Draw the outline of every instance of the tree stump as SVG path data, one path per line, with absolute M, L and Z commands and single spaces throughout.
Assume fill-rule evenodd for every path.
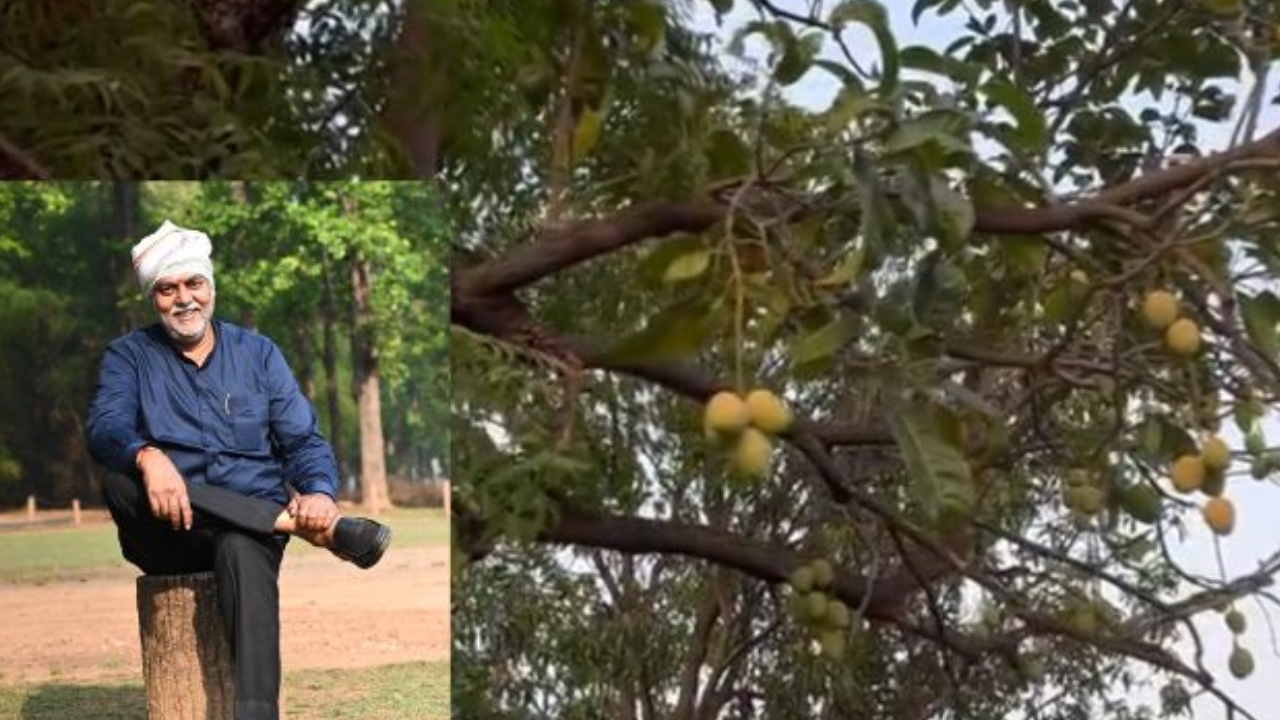
M 232 657 L 218 606 L 213 573 L 173 576 L 140 576 L 137 581 L 137 602 L 141 642 L 143 671 L 149 720 L 234 720 L 234 694 Z

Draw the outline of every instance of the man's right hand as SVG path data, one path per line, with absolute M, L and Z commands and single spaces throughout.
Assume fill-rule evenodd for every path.
M 148 499 L 153 515 L 159 519 L 169 521 L 174 530 L 185 529 L 190 531 L 192 524 L 192 512 L 184 480 L 174 464 L 162 451 L 153 447 L 147 447 L 140 451 L 137 462 L 142 472 L 143 481 L 147 491 Z

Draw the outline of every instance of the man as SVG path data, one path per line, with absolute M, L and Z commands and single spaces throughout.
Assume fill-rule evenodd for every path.
M 365 569 L 378 562 L 390 542 L 390 529 L 368 519 L 340 517 L 336 502 L 338 471 L 332 448 L 320 434 L 313 408 L 301 392 L 279 349 L 271 340 L 213 316 L 216 295 L 209 237 L 200 232 L 181 228 L 168 221 L 132 249 L 133 264 L 141 286 L 157 314 L 158 322 L 115 339 L 106 350 L 86 429 L 91 454 L 110 470 L 103 493 L 117 528 L 123 556 L 147 574 L 182 574 L 212 570 L 235 661 L 236 720 L 277 720 L 280 679 L 278 580 L 283 551 L 293 534 Z

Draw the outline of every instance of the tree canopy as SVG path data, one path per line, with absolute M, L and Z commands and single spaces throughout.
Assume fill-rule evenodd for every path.
M 1191 711 L 1254 718 L 1267 708 L 1242 701 L 1272 646 L 1264 619 L 1279 548 L 1264 532 L 1276 502 L 1273 409 L 1280 386 L 1276 240 L 1280 130 L 1268 115 L 1280 6 L 1228 1 L 914 2 L 907 12 L 877 2 L 563 2 L 476 5 L 467 22 L 508 42 L 463 63 L 507 69 L 498 85 L 476 88 L 488 150 L 444 159 L 459 241 L 452 276 L 456 467 L 455 706 L 463 717 L 1172 717 Z M 817 77 L 836 90 L 819 104 L 796 91 Z M 768 389 L 792 421 L 758 393 L 748 413 L 733 397 Z M 1194 550 L 1221 563 L 1188 563 Z

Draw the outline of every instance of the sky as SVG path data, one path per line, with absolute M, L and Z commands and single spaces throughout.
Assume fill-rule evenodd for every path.
M 1269 717 L 1276 706 L 1276 691 L 1266 685 L 1280 678 L 1280 660 L 1259 602 L 1251 599 L 1237 605 L 1246 616 L 1248 629 L 1242 641 L 1254 653 L 1256 672 L 1244 681 L 1235 680 L 1226 670 L 1232 639 L 1219 614 L 1211 612 L 1199 616 L 1195 623 L 1205 645 L 1204 665 L 1219 678 L 1219 687 L 1260 718 Z M 1237 506 L 1236 532 L 1221 540 L 1221 553 L 1229 580 L 1251 571 L 1264 559 L 1280 549 L 1280 490 L 1274 482 L 1255 482 L 1247 476 L 1247 468 L 1237 462 L 1235 470 L 1246 470 L 1243 476 L 1229 482 L 1227 494 Z M 940 51 L 961 35 L 963 15 L 957 13 L 944 18 L 928 13 L 921 18 L 919 25 L 912 22 L 909 11 L 914 3 L 897 0 L 884 3 L 889 10 L 891 26 L 900 47 L 919 43 Z M 1188 537 L 1171 548 L 1179 563 L 1190 572 L 1210 577 L 1219 577 L 1213 536 L 1197 516 L 1187 516 Z M 817 111 L 829 107 L 840 83 L 828 72 L 814 68 L 787 90 L 788 99 Z M 744 21 L 755 19 L 757 16 L 750 4 L 741 0 L 721 23 L 717 23 L 709 2 L 695 2 L 695 27 L 717 32 L 726 42 Z M 874 39 L 863 27 L 845 30 L 846 41 L 863 67 L 878 64 L 879 51 Z M 1202 124 L 1199 130 L 1201 151 L 1212 152 L 1228 145 L 1235 118 L 1224 124 Z M 1193 709 L 1196 718 L 1218 718 L 1224 716 L 1221 703 L 1207 695 L 1194 699 Z M 1268 105 L 1258 123 L 1258 136 L 1280 125 L 1280 113 L 1275 105 Z M 796 13 L 806 14 L 809 3 L 797 0 L 777 0 L 776 5 Z M 1223 435 L 1234 448 L 1241 449 L 1242 440 L 1231 422 L 1224 424 Z M 768 46 L 758 37 L 745 46 L 752 57 L 763 58 Z M 1263 424 L 1272 445 L 1280 444 L 1280 424 L 1272 420 Z M 1193 661 L 1192 643 L 1184 642 L 1176 647 L 1185 661 Z M 1267 98 L 1277 95 L 1277 83 L 1274 75 L 1266 85 Z M 831 60 L 841 59 L 830 42 L 822 55 Z M 1280 625 L 1280 613 L 1268 607 Z M 1252 77 L 1241 78 L 1251 86 Z M 1134 99 L 1132 107 L 1144 107 Z

